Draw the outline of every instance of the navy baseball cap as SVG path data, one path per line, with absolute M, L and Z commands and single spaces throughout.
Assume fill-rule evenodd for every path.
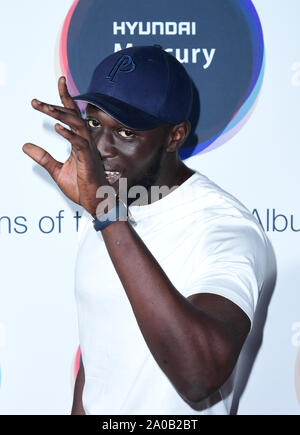
M 187 119 L 190 113 L 193 98 L 192 83 L 185 69 L 175 57 L 163 50 L 160 46 L 137 46 L 124 49 L 113 54 L 104 59 L 95 69 L 88 89 L 86 93 L 72 98 L 78 100 L 93 104 L 127 127 L 139 130 L 151 129 L 165 123 L 177 124 Z

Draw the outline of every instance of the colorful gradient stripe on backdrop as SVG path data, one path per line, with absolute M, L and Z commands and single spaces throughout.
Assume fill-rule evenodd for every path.
M 265 57 L 264 42 L 262 28 L 259 17 L 254 6 L 250 0 L 238 0 L 239 5 L 244 14 L 249 25 L 249 29 L 250 33 L 253 52 L 253 67 L 251 83 L 247 92 L 245 100 L 239 109 L 238 109 L 225 129 L 208 141 L 198 144 L 194 149 L 191 155 L 194 155 L 200 152 L 205 152 L 210 151 L 222 145 L 232 137 L 243 127 L 250 117 L 255 108 L 260 91 L 262 86 L 265 68 Z
M 68 35 L 69 25 L 75 9 L 79 1 L 80 0 L 75 0 L 70 9 L 67 15 L 65 20 L 61 31 L 59 51 L 60 64 L 62 75 L 66 77 L 69 93 L 74 96 L 74 95 L 78 94 L 78 90 L 74 82 L 69 68 L 68 59 L 68 52 L 67 47 Z

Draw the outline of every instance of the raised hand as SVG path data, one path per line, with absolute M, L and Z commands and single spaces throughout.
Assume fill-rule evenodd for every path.
M 100 185 L 108 184 L 104 172 L 103 164 L 99 153 L 90 135 L 85 122 L 81 116 L 80 110 L 69 94 L 67 89 L 66 82 L 64 77 L 60 77 L 58 84 L 58 90 L 63 107 L 59 106 L 51 105 L 41 102 L 36 99 L 32 100 L 32 104 L 33 108 L 54 118 L 69 126 L 70 130 L 57 123 L 55 127 L 56 132 L 68 140 L 71 144 L 71 153 L 67 160 L 63 163 L 56 160 L 44 149 L 31 143 L 24 144 L 23 151 L 35 161 L 46 169 L 62 191 L 72 200 L 82 206 L 95 217 L 96 208 L 100 200 L 96 198 L 96 192 Z

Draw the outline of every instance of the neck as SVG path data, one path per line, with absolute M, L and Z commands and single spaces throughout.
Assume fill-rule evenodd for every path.
M 172 188 L 180 186 L 184 182 L 196 172 L 187 167 L 182 161 L 179 156 L 177 152 L 172 153 L 167 153 L 162 160 L 161 169 L 157 178 L 154 185 L 160 188 L 165 186 L 169 189 L 160 189 L 160 197 L 154 198 L 150 195 L 150 191 L 148 191 L 148 204 L 155 201 L 160 199 L 170 193 Z
M 172 153 L 166 153 L 164 158 L 162 160 L 161 169 L 155 183 L 155 185 L 161 186 L 165 185 L 171 187 L 176 185 L 178 186 L 181 184 L 192 175 L 193 175 L 194 171 L 186 166 L 182 161 L 179 156 L 177 152 Z

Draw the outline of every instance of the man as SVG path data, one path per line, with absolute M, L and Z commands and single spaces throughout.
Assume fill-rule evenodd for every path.
M 82 233 L 76 267 L 76 294 L 78 306 L 80 342 L 82 357 L 74 391 L 73 414 L 225 414 L 229 412 L 232 393 L 231 383 L 238 358 L 250 327 L 258 297 L 264 281 L 267 256 L 267 241 L 257 222 L 244 206 L 201 174 L 188 168 L 179 158 L 178 151 L 189 134 L 190 126 L 188 119 L 192 101 L 191 81 L 183 67 L 175 58 L 157 46 L 149 47 L 132 47 L 111 55 L 99 64 L 94 73 L 87 93 L 74 99 L 87 102 L 86 118 L 82 119 L 79 109 L 68 93 L 64 77 L 60 78 L 58 86 L 63 108 L 33 100 L 32 107 L 70 126 L 70 130 L 56 123 L 56 131 L 72 144 L 71 155 L 65 163 L 58 162 L 43 149 L 32 144 L 24 144 L 24 151 L 47 170 L 64 193 L 87 211 L 87 222 Z M 121 179 L 126 181 L 126 199 L 120 186 Z M 139 205 L 133 201 L 135 192 L 141 192 Z M 118 195 L 104 195 L 113 188 Z M 163 195 L 153 195 L 155 186 Z

